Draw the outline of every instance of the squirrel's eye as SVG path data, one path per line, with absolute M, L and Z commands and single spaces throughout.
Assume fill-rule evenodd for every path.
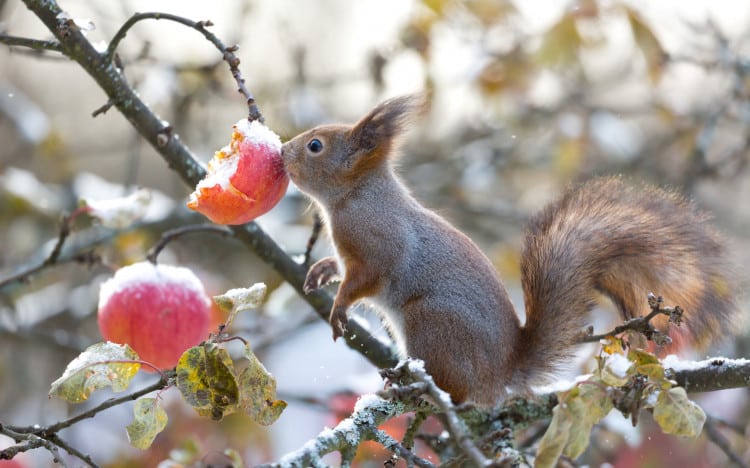
M 313 139 L 308 142 L 307 147 L 312 153 L 316 153 L 320 152 L 323 148 L 323 146 L 322 142 L 318 139 Z

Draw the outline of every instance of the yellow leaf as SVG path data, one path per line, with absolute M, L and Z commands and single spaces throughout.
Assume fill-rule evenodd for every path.
M 201 416 L 219 420 L 225 415 L 232 413 L 238 409 L 239 395 L 238 385 L 234 371 L 234 364 L 226 350 L 211 343 L 206 343 L 189 349 L 181 356 L 176 368 L 176 384 L 186 402 L 192 406 Z
M 573 14 L 567 13 L 544 35 L 542 44 L 536 55 L 539 62 L 544 65 L 551 66 L 569 66 L 577 62 L 579 50 L 582 44 L 582 39 L 577 29 L 576 18 Z
M 646 61 L 649 78 L 654 83 L 658 82 L 661 77 L 663 70 L 664 58 L 666 54 L 658 39 L 651 28 L 645 22 L 638 12 L 630 8 L 626 8 L 627 18 L 630 24 L 633 35 L 636 45 L 641 51 Z
M 155 437 L 165 428 L 168 419 L 166 411 L 159 404 L 157 398 L 140 398 L 135 402 L 134 411 L 134 419 L 126 428 L 130 444 L 134 447 L 143 450 L 149 449 Z
M 584 382 L 578 385 L 578 391 L 573 398 L 565 399 L 573 421 L 570 430 L 569 441 L 562 452 L 568 457 L 574 459 L 580 456 L 588 446 L 592 427 L 608 414 L 614 406 L 608 394 L 606 387 L 600 384 Z
M 541 440 L 534 463 L 534 468 L 550 468 L 556 466 L 557 461 L 562 453 L 569 440 L 573 419 L 565 404 L 558 404 L 553 410 L 553 415 L 549 426 Z
M 255 421 L 262 425 L 269 425 L 275 422 L 287 406 L 285 401 L 276 399 L 276 381 L 257 358 L 250 347 L 246 344 L 244 356 L 249 361 L 249 365 L 241 373 L 239 379 L 241 406 Z
M 62 376 L 51 384 L 49 395 L 57 397 L 72 403 L 78 403 L 86 400 L 93 391 L 110 386 L 114 392 L 124 391 L 140 368 L 140 363 L 131 361 L 139 360 L 139 356 L 127 345 L 106 342 L 92 345 L 82 352 L 77 358 L 70 362 Z
M 608 354 L 623 353 L 624 351 L 624 347 L 621 339 L 617 338 L 613 336 L 608 336 L 604 341 L 602 348 L 604 352 Z
M 567 139 L 560 142 L 555 150 L 554 161 L 557 171 L 563 176 L 569 176 L 578 173 L 584 158 L 584 142 L 580 139 Z
M 684 389 L 680 387 L 677 387 L 666 390 L 661 390 L 657 398 L 657 402 L 654 407 L 653 414 L 654 419 L 659 425 L 665 433 L 693 438 L 697 437 L 701 431 L 706 419 L 706 415 L 700 407 L 689 399 Z

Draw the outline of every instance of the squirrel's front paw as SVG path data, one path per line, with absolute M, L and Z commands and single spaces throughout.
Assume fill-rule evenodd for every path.
M 308 272 L 303 287 L 304 294 L 308 294 L 311 292 L 321 288 L 330 282 L 338 278 L 338 265 L 335 258 L 331 257 L 327 257 L 320 260 L 313 265 Z
M 332 327 L 333 332 L 333 336 L 334 342 L 346 332 L 348 321 L 348 317 L 346 313 L 346 309 L 340 310 L 333 309 L 331 313 L 330 320 L 329 320 Z

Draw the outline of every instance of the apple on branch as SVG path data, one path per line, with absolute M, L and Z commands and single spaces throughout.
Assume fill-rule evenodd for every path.
M 289 182 L 281 157 L 281 142 L 279 136 L 260 122 L 243 119 L 234 124 L 231 143 L 215 153 L 208 165 L 206 177 L 197 184 L 196 188 L 186 206 L 203 214 L 216 223 L 231 225 L 244 224 L 267 212 L 277 204 L 286 192 Z
M 171 368 L 176 365 L 182 353 L 208 337 L 211 311 L 211 301 L 200 281 L 191 270 L 183 267 L 164 265 L 155 265 L 149 262 L 140 262 L 119 269 L 112 278 L 101 285 L 99 298 L 98 323 L 103 339 L 117 343 L 130 345 L 140 358 L 161 369 Z

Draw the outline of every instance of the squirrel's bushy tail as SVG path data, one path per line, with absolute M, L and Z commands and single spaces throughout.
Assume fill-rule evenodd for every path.
M 580 338 L 598 293 L 608 296 L 626 319 L 649 313 L 647 294 L 651 292 L 664 298 L 665 305 L 678 305 L 684 309 L 684 323 L 678 328 L 671 325 L 669 333 L 674 339 L 675 331 L 697 346 L 705 346 L 713 338 L 728 332 L 737 309 L 734 300 L 734 278 L 729 268 L 723 239 L 707 221 L 707 216 L 679 195 L 650 187 L 630 187 L 618 178 L 602 178 L 585 184 L 568 192 L 533 218 L 528 227 L 521 263 L 521 272 L 526 308 L 526 323 L 519 338 L 516 356 L 521 363 L 513 384 L 523 387 L 537 383 L 549 372 L 570 357 L 576 341 Z

